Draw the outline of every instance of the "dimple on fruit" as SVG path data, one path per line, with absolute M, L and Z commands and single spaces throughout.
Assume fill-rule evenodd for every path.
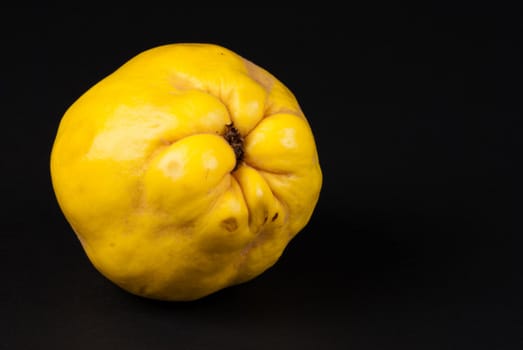
M 90 260 L 99 272 L 128 292 L 148 298 L 177 301 L 198 299 L 224 288 L 251 280 L 275 264 L 291 239 L 308 223 L 318 200 L 322 182 L 322 176 L 314 138 L 310 126 L 293 94 L 270 73 L 226 48 L 211 44 L 171 44 L 153 48 L 139 54 L 91 88 L 69 107 L 61 120 L 52 149 L 50 166 L 52 182 L 58 203 Z

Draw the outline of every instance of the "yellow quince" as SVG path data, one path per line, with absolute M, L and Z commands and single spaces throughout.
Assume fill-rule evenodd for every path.
M 289 242 L 308 222 L 317 203 L 322 183 L 322 177 L 314 138 L 309 125 L 294 95 L 270 73 L 226 48 L 211 44 L 169 44 L 150 49 L 139 54 L 91 88 L 70 106 L 60 122 L 51 154 L 50 170 L 57 201 L 90 260 L 99 272 L 123 289 L 140 296 L 163 300 L 195 300 L 219 290 L 254 278 L 276 263 Z

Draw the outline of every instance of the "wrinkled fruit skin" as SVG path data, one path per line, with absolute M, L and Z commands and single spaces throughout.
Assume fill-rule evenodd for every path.
M 276 262 L 289 242 L 309 221 L 319 197 L 322 177 L 314 138 L 309 125 L 293 94 L 270 73 L 223 47 L 209 44 L 171 44 L 150 49 L 136 56 L 90 89 L 67 110 L 60 123 L 51 154 L 51 177 L 58 203 L 93 265 L 105 276 L 123 289 L 140 296 L 163 300 L 195 300 L 224 288 L 250 280 L 265 271 Z M 236 152 L 224 136 L 227 126 L 232 124 L 241 136 L 243 154 L 237 165 Z

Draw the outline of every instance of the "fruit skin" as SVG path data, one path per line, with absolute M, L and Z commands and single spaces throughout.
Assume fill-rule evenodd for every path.
M 317 203 L 322 184 L 322 176 L 314 138 L 309 125 L 294 95 L 271 74 L 226 48 L 211 44 L 171 44 L 150 49 L 136 56 L 83 94 L 65 113 L 60 123 L 52 149 L 50 167 L 53 186 L 58 203 L 90 260 L 100 273 L 128 292 L 148 298 L 177 301 L 198 299 L 226 287 L 245 282 L 261 274 L 276 262 L 291 239 L 307 224 Z M 244 157 L 236 166 L 236 153 L 223 136 L 226 126 L 232 123 L 243 138 Z

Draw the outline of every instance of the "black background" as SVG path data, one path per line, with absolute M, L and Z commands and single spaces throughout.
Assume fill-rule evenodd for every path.
M 1 234 L 1 349 L 519 349 L 523 348 L 521 254 L 521 188 L 517 171 L 521 158 L 521 42 L 519 11 L 488 6 L 411 8 L 373 4 L 366 8 L 331 9 L 263 7 L 257 8 L 196 8 L 158 7 L 143 3 L 141 8 L 20 8 L 2 12 L 2 130 L 2 180 L 0 184 L 4 204 Z M 209 42 L 223 45 L 272 72 L 295 93 L 315 133 L 324 179 L 320 201 L 308 226 L 293 240 L 277 264 L 257 279 L 191 303 L 171 303 L 146 300 L 129 294 L 112 285 L 92 267 L 55 201 L 49 174 L 49 155 L 61 115 L 83 92 L 136 54 L 153 46 L 177 42 Z

